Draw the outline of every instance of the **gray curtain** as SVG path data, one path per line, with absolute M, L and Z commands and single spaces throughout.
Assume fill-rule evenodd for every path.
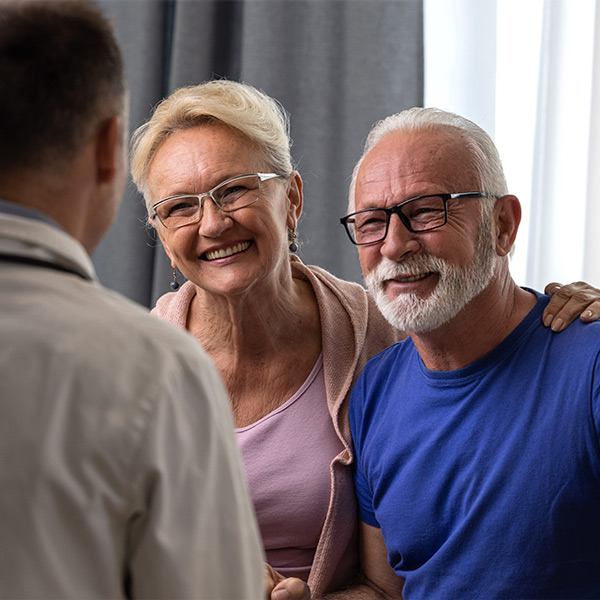
M 346 213 L 347 191 L 351 173 L 369 129 L 377 120 L 402 109 L 423 104 L 423 0 L 96 0 L 114 22 L 124 52 L 131 93 L 131 129 L 146 121 L 156 103 L 177 88 L 217 77 L 247 82 L 279 100 L 290 114 L 294 161 L 304 181 L 304 212 L 298 229 L 302 246 L 299 255 L 306 263 L 320 265 L 341 278 L 362 282 L 356 250 L 350 243 L 338 219 Z M 168 291 L 172 272 L 157 239 L 146 229 L 143 202 L 130 182 L 114 226 L 92 257 L 102 283 L 145 305 L 152 306 L 157 297 Z

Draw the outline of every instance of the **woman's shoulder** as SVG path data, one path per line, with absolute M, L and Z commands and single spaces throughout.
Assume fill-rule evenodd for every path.
M 323 286 L 335 293 L 338 292 L 342 294 L 367 299 L 367 293 L 363 286 L 355 282 L 345 280 L 338 277 L 321 267 L 314 265 L 306 265 L 297 257 L 293 255 L 291 264 L 294 277 L 298 277 L 309 281 L 313 286 L 313 288 Z
M 195 294 L 195 287 L 190 281 L 186 281 L 177 292 L 169 292 L 159 297 L 154 307 L 151 311 L 151 314 L 162 320 L 170 323 L 185 329 L 191 300 Z
M 322 324 L 333 323 L 334 329 L 339 330 L 343 321 L 348 321 L 348 325 L 354 330 L 354 335 L 370 346 L 372 343 L 377 351 L 405 337 L 404 335 L 387 322 L 378 309 L 370 293 L 361 285 L 355 282 L 347 281 L 339 278 L 320 267 L 312 265 L 304 265 L 296 256 L 292 263 L 292 268 L 295 276 L 300 276 L 309 281 L 312 286 L 318 301 Z

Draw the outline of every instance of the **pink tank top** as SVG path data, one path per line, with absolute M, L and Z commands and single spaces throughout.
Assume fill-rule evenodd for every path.
M 274 411 L 253 424 L 235 430 L 243 458 L 251 496 L 253 500 L 262 536 L 268 563 L 285 576 L 293 576 L 307 580 L 329 505 L 331 489 L 330 462 L 344 449 L 336 433 L 327 407 L 322 354 L 307 379 L 295 395 Z

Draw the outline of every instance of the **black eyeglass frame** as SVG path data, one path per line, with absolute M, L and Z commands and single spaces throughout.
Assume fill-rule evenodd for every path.
M 258 172 L 256 173 L 249 173 L 236 176 L 223 181 L 218 184 L 210 190 L 201 194 L 181 194 L 165 198 L 157 202 L 151 206 L 153 213 L 149 218 L 152 219 L 157 218 L 166 229 L 175 229 L 196 223 L 200 221 L 202 217 L 203 207 L 203 199 L 209 197 L 218 208 L 226 213 L 231 213 L 256 203 L 260 198 L 260 184 L 265 181 L 276 178 L 284 177 L 282 174 Z M 252 176 L 257 176 L 259 183 L 259 197 L 245 205 L 229 209 L 222 207 L 213 195 L 216 190 L 239 179 L 241 179 Z M 197 218 L 189 222 L 174 226 L 169 226 L 164 223 L 155 208 L 169 201 L 189 197 L 194 197 L 198 199 L 199 207 L 199 213 Z
M 407 230 L 413 233 L 422 233 L 432 231 L 445 225 L 448 220 L 448 211 L 447 204 L 449 199 L 476 198 L 480 198 L 491 197 L 483 192 L 465 192 L 463 193 L 444 193 L 424 195 L 409 199 L 391 207 L 370 208 L 348 214 L 340 219 L 340 223 L 343 225 L 350 240 L 353 244 L 359 246 L 379 243 L 386 239 L 388 234 L 390 221 L 392 214 L 397 214 Z M 413 229 L 410 224 L 410 220 L 402 211 L 402 207 L 410 203 L 430 197 L 437 197 L 442 198 L 444 207 L 444 218 L 442 223 L 429 228 L 417 230 Z M 386 215 L 386 225 L 384 235 L 379 239 L 367 242 L 358 242 L 354 239 L 348 226 L 348 221 L 353 217 L 359 214 L 366 213 L 372 211 L 383 211 Z

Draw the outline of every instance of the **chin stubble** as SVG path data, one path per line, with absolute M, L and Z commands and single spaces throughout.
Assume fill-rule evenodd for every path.
M 451 264 L 443 259 L 425 254 L 410 256 L 399 264 L 385 257 L 376 268 L 364 278 L 371 292 L 380 311 L 389 323 L 400 330 L 406 332 L 419 333 L 436 329 L 456 316 L 467 304 L 487 287 L 495 273 L 496 255 L 490 227 L 484 223 L 480 226 L 476 246 L 476 259 L 473 265 L 463 267 Z M 439 280 L 434 290 L 428 297 L 424 298 L 412 293 L 399 294 L 396 298 L 390 300 L 385 291 L 385 282 L 396 277 L 422 275 L 427 273 L 438 274 Z

